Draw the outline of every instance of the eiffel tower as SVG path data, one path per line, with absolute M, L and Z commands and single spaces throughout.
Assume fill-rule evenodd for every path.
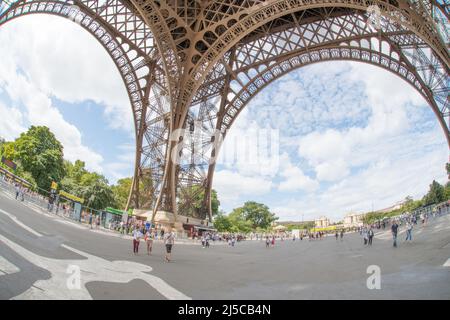
M 14 19 L 31 14 L 49 14 L 63 17 L 88 31 L 109 53 L 121 75 L 128 93 L 134 117 L 136 141 L 135 171 L 128 206 L 151 209 L 154 217 L 157 210 L 212 220 L 211 191 L 216 158 L 227 132 L 246 105 L 265 87 L 291 71 L 317 62 L 337 60 L 359 61 L 380 67 L 397 75 L 416 89 L 424 98 L 435 113 L 450 147 L 449 62 L 449 0 L 182 0 L 2 0 L 0 4 L 0 26 Z M 194 200 L 200 196 L 203 201 L 192 210 Z M 143 188 L 145 179 L 152 182 Z

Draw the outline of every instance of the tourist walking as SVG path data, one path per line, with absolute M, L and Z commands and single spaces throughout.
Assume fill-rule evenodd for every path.
M 270 240 L 268 236 L 266 236 L 266 248 L 269 248 L 270 246 Z
M 405 241 L 409 241 L 408 240 L 412 241 L 412 233 L 413 225 L 409 220 L 407 223 L 407 228 L 406 233 L 407 233 Z
M 398 227 L 399 227 L 396 221 L 394 221 L 391 227 L 391 230 L 393 238 L 393 247 L 397 247 L 397 241 Z
M 364 245 L 367 245 L 368 241 L 368 231 L 366 227 L 364 227 L 362 231 L 362 235 L 364 240 Z
M 135 228 L 132 234 L 133 236 L 133 252 L 136 256 L 138 254 L 139 246 L 142 235 L 141 230 L 140 232 L 139 228 Z
M 336 241 L 338 241 L 339 235 L 338 231 L 336 231 L 335 234 Z
M 370 227 L 367 233 L 368 233 L 368 245 L 370 245 L 371 247 L 373 239 L 374 235 L 374 233 L 372 227 Z
M 22 202 L 24 201 L 24 199 L 25 187 L 23 186 L 21 186 L 19 190 L 19 197 Z
M 173 229 L 169 228 L 169 231 L 166 233 L 163 232 L 164 236 L 164 242 L 166 249 L 165 261 L 168 262 L 172 261 L 171 260 L 171 254 L 172 250 L 175 240 L 175 235 L 172 230 Z
M 202 247 L 205 248 L 206 244 L 206 238 L 204 233 L 201 238 Z
M 15 192 L 16 196 L 15 194 L 15 199 L 18 200 L 19 195 L 20 191 L 20 187 L 18 183 L 16 183 L 15 186 Z
M 343 240 L 344 234 L 344 230 L 341 230 L 340 234 L 340 238 L 342 242 Z
M 151 255 L 153 243 L 153 234 L 151 230 L 152 229 L 147 229 L 146 234 L 145 232 L 145 237 L 144 239 L 147 245 L 147 254 L 150 255 Z
M 210 237 L 209 232 L 207 235 L 206 233 L 205 242 L 206 248 L 209 248 L 210 244 Z

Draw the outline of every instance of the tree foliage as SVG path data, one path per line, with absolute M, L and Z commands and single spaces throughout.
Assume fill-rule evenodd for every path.
M 115 200 L 114 195 L 110 186 L 101 179 L 99 179 L 94 181 L 88 185 L 82 188 L 80 196 L 85 199 L 85 205 L 91 208 L 99 210 L 103 209 L 110 206 L 115 207 Z
M 186 187 L 179 193 L 180 197 L 179 201 L 180 205 L 183 209 L 182 214 L 189 216 L 197 217 L 201 217 L 201 210 L 204 209 L 205 189 L 201 186 L 196 185 L 191 187 Z M 217 215 L 219 210 L 220 202 L 216 191 L 212 189 L 211 194 L 211 208 L 213 216 Z
M 115 198 L 112 188 L 108 183 L 107 179 L 102 175 L 95 172 L 89 172 L 85 167 L 85 162 L 77 160 L 73 164 L 69 161 L 65 161 L 64 164 L 66 174 L 60 183 L 60 189 L 85 199 L 85 205 L 94 209 L 100 210 L 110 206 L 114 207 L 116 205 Z
M 235 209 L 227 216 L 222 212 L 214 218 L 214 225 L 217 230 L 221 232 L 246 233 L 256 230 L 260 232 L 265 231 L 270 227 L 272 223 L 278 219 L 269 209 L 266 205 L 251 201 L 245 203 L 243 206 Z
M 291 231 L 295 229 L 306 230 L 308 230 L 314 227 L 315 224 L 314 221 L 306 221 L 300 224 L 287 224 L 286 227 L 287 227 L 287 231 Z
M 225 216 L 223 212 L 219 212 L 214 218 L 214 225 L 216 229 L 220 232 L 228 232 L 231 230 L 232 224 L 232 223 L 228 216 Z
M 274 214 L 270 212 L 269 208 L 265 205 L 257 202 L 250 201 L 245 203 L 243 207 L 236 209 L 241 211 L 240 215 L 241 214 L 246 221 L 250 221 L 253 229 L 260 228 L 265 229 L 269 227 L 272 223 L 278 219 Z
M 438 203 L 446 200 L 445 197 L 445 191 L 444 186 L 443 186 L 436 181 L 434 179 L 433 181 L 428 192 L 424 197 L 423 199 L 424 205 L 429 205 Z
M 39 188 L 46 190 L 50 189 L 52 181 L 60 181 L 64 176 L 63 146 L 56 138 L 52 132 L 46 126 L 31 126 L 27 132 L 23 133 L 13 142 L 3 143 L 3 152 L 6 157 L 18 163 L 23 172 L 29 172 Z
M 133 178 L 129 177 L 118 180 L 116 185 L 112 186 L 112 189 L 117 207 L 118 208 L 123 210 L 126 206 L 131 188 L 132 186 Z

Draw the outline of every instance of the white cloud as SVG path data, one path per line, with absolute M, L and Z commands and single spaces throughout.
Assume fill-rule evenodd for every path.
M 26 74 L 28 79 L 47 95 L 71 103 L 91 100 L 104 106 L 105 118 L 111 127 L 126 130 L 130 135 L 134 133 L 134 124 L 130 105 L 124 84 L 114 63 L 100 43 L 80 26 L 64 18 L 52 16 L 32 15 L 11 22 L 1 27 L 0 38 L 0 51 L 4 57 L 8 57 L 10 68 L 19 68 Z
M 248 117 L 247 110 L 243 110 L 233 127 L 228 133 L 221 148 L 217 163 L 230 170 L 236 170 L 241 174 L 247 176 L 256 176 L 273 177 L 279 172 L 280 158 L 280 139 L 278 130 L 267 127 L 263 127 Z
M 23 116 L 21 112 L 17 108 L 11 107 L 12 108 L 6 107 L 0 100 L 0 137 L 1 137 L 7 140 L 11 140 L 18 136 L 22 132 L 26 129 L 23 123 Z
M 85 161 L 88 169 L 103 172 L 103 157 L 99 154 L 83 144 L 81 131 L 65 120 L 56 106 L 52 105 L 51 97 L 53 96 L 68 102 L 80 101 L 90 99 L 101 102 L 101 96 L 121 102 L 120 91 L 117 86 L 118 81 L 112 75 L 113 66 L 99 62 L 106 57 L 90 50 L 93 46 L 92 41 L 88 41 L 82 36 L 90 36 L 79 29 L 75 31 L 71 29 L 74 25 L 58 18 L 27 17 L 22 19 L 20 23 L 13 22 L 9 25 L 3 26 L 0 33 L 0 50 L 2 54 L 2 63 L 0 63 L 0 85 L 14 104 L 23 105 L 23 109 L 2 106 L 6 115 L 1 121 L 5 121 L 8 125 L 2 125 L 2 135 L 9 139 L 13 139 L 29 125 L 47 125 L 63 145 L 65 158 L 72 161 L 79 159 Z M 116 84 L 108 89 L 108 82 Z M 87 59 L 89 53 L 93 53 L 91 60 Z M 122 119 L 127 118 L 119 115 Z
M 242 175 L 237 172 L 226 170 L 220 170 L 215 172 L 213 183 L 213 188 L 219 193 L 219 199 L 223 204 L 226 203 L 228 207 L 240 205 L 240 199 L 253 196 L 263 195 L 269 193 L 272 187 L 272 183 L 271 180 L 255 176 L 251 177 Z
M 64 120 L 62 115 L 57 108 L 53 106 L 50 98 L 41 91 L 22 74 L 16 73 L 3 73 L 2 71 L 1 76 L 4 76 L 5 89 L 11 99 L 24 105 L 26 112 L 23 114 L 16 109 L 9 109 L 6 113 L 15 114 L 15 118 L 19 119 L 25 117 L 28 122 L 33 125 L 40 125 L 49 127 L 64 147 L 64 157 L 70 161 L 74 161 L 78 159 L 85 161 L 88 169 L 103 172 L 102 167 L 103 157 L 82 144 L 82 136 L 79 130 L 73 125 Z M 10 139 L 18 135 L 18 129 L 25 131 L 23 125 L 9 131 Z M 0 65 L 0 71 L 2 70 Z
M 302 191 L 311 192 L 316 191 L 319 187 L 319 183 L 313 179 L 304 174 L 304 172 L 298 167 L 293 165 L 287 153 L 284 153 L 281 157 L 282 168 L 280 174 L 280 176 L 284 179 L 278 186 L 278 190 L 282 192 L 289 192 Z
M 349 175 L 350 171 L 346 163 L 341 159 L 334 161 L 330 161 L 318 164 L 315 168 L 317 175 L 317 179 L 320 181 L 338 181 L 343 178 Z
M 118 145 L 119 154 L 117 157 L 117 161 L 112 162 L 104 164 L 104 169 L 108 174 L 110 178 L 109 182 L 114 184 L 120 179 L 128 177 L 134 172 L 135 154 L 135 145 L 128 144 Z

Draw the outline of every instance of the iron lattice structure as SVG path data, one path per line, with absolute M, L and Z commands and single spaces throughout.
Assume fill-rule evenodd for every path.
M 222 140 L 240 112 L 262 89 L 289 72 L 306 65 L 323 61 L 342 60 L 360 61 L 380 67 L 397 75 L 414 87 L 426 100 L 436 115 L 450 146 L 449 65 L 450 61 L 448 25 L 450 4 L 447 0 L 184 0 L 9 0 L 0 12 L 0 25 L 19 17 L 37 13 L 50 14 L 67 18 L 77 23 L 95 37 L 107 51 L 116 64 L 128 92 L 133 112 L 136 132 L 136 160 L 133 184 L 128 203 L 137 208 L 150 208 L 155 212 L 161 210 L 211 219 L 211 191 L 215 162 L 210 160 L 218 155 Z M 199 193 L 203 198 L 202 206 L 192 211 L 192 206 Z M 196 135 L 194 121 L 208 134 Z

